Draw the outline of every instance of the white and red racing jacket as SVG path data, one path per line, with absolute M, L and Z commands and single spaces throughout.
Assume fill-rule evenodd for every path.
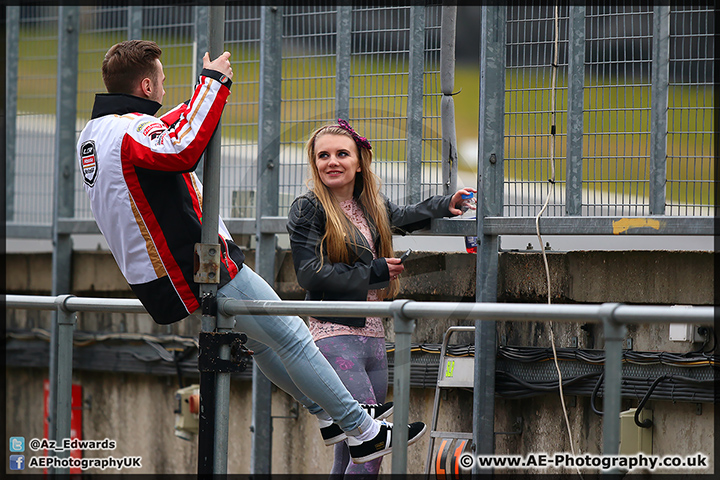
M 199 307 L 199 285 L 194 282 L 194 245 L 201 241 L 202 201 L 202 184 L 193 172 L 217 126 L 229 93 L 230 81 L 219 72 L 205 69 L 191 99 L 160 118 L 153 116 L 162 105 L 150 100 L 126 94 L 97 94 L 91 119 L 81 133 L 77 148 L 79 164 L 94 217 L 120 269 L 134 292 L 157 323 L 168 324 L 183 319 Z M 220 287 L 230 281 L 242 267 L 244 256 L 220 218 L 218 241 L 222 250 Z

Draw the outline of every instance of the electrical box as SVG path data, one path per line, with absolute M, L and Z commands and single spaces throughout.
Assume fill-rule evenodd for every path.
M 445 388 L 451 387 L 458 388 L 462 387 L 469 388 L 473 388 L 474 384 L 474 357 L 447 357 L 440 377 L 438 381 L 438 387 Z
M 701 328 L 695 325 L 682 323 L 671 323 L 669 327 L 669 341 L 697 343 L 705 341 L 705 336 L 701 334 Z
M 199 385 L 195 384 L 178 390 L 175 395 L 176 404 L 175 415 L 175 435 L 186 440 L 191 440 L 194 434 L 197 434 L 199 430 Z
M 636 425 L 634 418 L 637 408 L 633 408 L 620 413 L 620 436 L 619 455 L 634 455 L 640 453 L 651 455 L 652 453 L 653 427 L 647 428 L 643 428 Z M 640 423 L 647 419 L 652 421 L 652 411 L 644 407 L 639 416 Z
M 690 340 L 692 333 L 692 326 L 688 324 L 671 323 L 669 327 L 669 340 L 679 342 L 686 342 Z

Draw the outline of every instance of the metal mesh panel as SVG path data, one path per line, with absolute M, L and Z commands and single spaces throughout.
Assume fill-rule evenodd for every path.
M 422 163 L 422 197 L 443 193 L 442 162 L 442 144 L 441 107 L 442 92 L 440 82 L 440 49 L 441 45 L 440 34 L 442 15 L 441 7 L 431 7 L 426 10 L 425 37 L 425 52 L 423 108 L 423 140 Z
M 226 218 L 235 217 L 255 217 L 255 193 L 257 184 L 258 134 L 258 121 L 260 57 L 260 10 L 258 6 L 234 5 L 226 7 L 226 49 L 230 52 L 234 75 L 232 91 L 222 119 L 222 144 L 220 200 L 220 215 Z
M 352 19 L 349 100 L 349 120 L 358 131 L 373 143 L 374 170 L 383 180 L 384 192 L 395 201 L 405 203 L 405 154 L 406 134 L 410 7 L 363 8 L 356 7 L 351 10 Z M 339 61 L 337 23 L 338 15 L 336 7 L 287 7 L 284 11 L 281 158 L 279 215 L 285 215 L 292 199 L 306 190 L 307 167 L 303 147 L 310 133 L 323 124 L 336 121 L 336 113 L 340 107 L 337 103 L 337 70 Z M 423 195 L 437 193 L 441 187 L 439 168 L 440 147 L 438 66 L 439 62 L 439 35 L 440 7 L 428 9 L 426 15 L 425 102 L 423 139 L 423 161 L 429 168 L 423 168 Z
M 350 108 L 358 128 L 373 142 L 375 171 L 383 181 L 384 193 L 395 202 L 406 203 L 407 193 L 406 166 L 408 99 L 411 7 L 386 7 L 382 8 L 357 8 L 354 12 L 353 60 Z M 438 75 L 440 7 L 429 7 L 425 13 L 425 55 L 423 127 L 422 132 L 422 168 L 421 198 L 437 192 L 443 182 L 428 188 L 439 173 L 427 167 L 436 165 L 441 152 L 439 139 L 441 135 L 438 116 L 440 100 L 440 92 Z
M 282 102 L 281 107 L 281 137 L 279 193 L 279 215 L 285 216 L 294 198 L 306 191 L 305 182 L 308 175 L 307 160 L 303 150 L 305 142 L 312 131 L 324 124 L 336 121 L 336 70 L 337 14 L 335 6 L 319 7 L 300 6 L 285 8 L 283 22 Z
M 384 193 L 397 202 L 405 196 L 405 167 L 402 161 L 405 157 L 407 122 L 408 57 L 409 53 L 408 34 L 410 23 L 410 7 L 392 7 L 388 8 L 356 8 L 354 14 L 352 72 L 350 82 L 350 112 L 357 129 L 372 142 L 374 154 L 374 171 L 383 181 Z
M 555 45 L 555 17 L 553 6 L 508 7 L 506 100 L 505 113 L 506 134 L 505 167 L 505 185 L 506 199 L 504 213 L 510 216 L 523 216 L 536 215 L 548 194 L 554 166 L 556 180 L 546 214 L 550 216 L 562 215 L 565 164 L 564 159 L 565 128 L 566 120 L 564 113 L 567 103 L 567 6 L 558 11 L 559 29 L 559 42 Z M 551 79 L 555 47 L 559 49 L 557 82 L 553 93 Z M 557 128 L 555 138 L 551 137 L 552 114 L 551 95 L 555 95 L 555 121 Z M 550 142 L 554 142 L 555 148 L 554 160 L 550 160 Z
M 589 6 L 586 11 L 583 164 L 583 215 L 649 215 L 651 106 L 653 11 L 651 6 L 616 6 Z M 713 151 L 713 45 L 714 25 L 708 8 L 674 6 L 671 11 L 670 38 L 670 88 L 660 86 L 658 95 L 668 94 L 667 215 L 709 215 L 714 204 L 712 185 L 714 180 Z M 508 215 L 528 216 L 537 214 L 550 188 L 551 167 L 548 156 L 550 137 L 550 77 L 553 46 L 553 8 L 549 6 L 508 7 L 507 46 L 505 188 L 506 199 L 504 213 Z M 568 9 L 559 8 L 559 55 L 556 93 L 555 184 L 551 192 L 547 216 L 563 216 L 567 106 L 567 61 Z
M 652 37 L 652 6 L 606 6 L 587 8 L 587 44 L 589 54 L 586 58 L 587 73 L 585 96 L 585 150 L 583 203 L 589 215 L 647 215 L 648 199 L 650 109 L 650 88 L 649 77 L 651 58 L 650 41 Z
M 713 185 L 715 180 L 714 121 L 716 114 L 713 95 L 714 85 L 715 34 L 714 25 L 715 12 L 712 8 L 692 6 L 673 6 L 670 15 L 670 85 L 668 102 L 668 137 L 666 213 L 672 215 L 713 215 L 715 202 Z
M 56 124 L 55 120 L 57 73 L 58 7 L 29 6 L 20 10 L 18 79 L 17 90 L 17 127 L 14 190 L 14 221 L 18 223 L 44 225 L 52 223 L 53 210 L 55 138 Z
M 442 192 L 439 65 L 441 7 L 382 6 L 283 6 L 279 215 L 285 215 L 292 199 L 305 190 L 306 162 L 302 147 L 311 130 L 345 112 L 353 126 L 373 143 L 376 173 L 383 179 L 385 194 L 399 203 Z M 645 215 L 649 213 L 651 142 L 653 10 L 652 6 L 587 6 L 585 18 L 585 67 L 582 204 L 583 215 Z M 568 66 L 569 6 L 558 8 L 559 43 L 554 45 L 555 13 L 551 6 L 508 6 L 506 46 L 507 70 L 505 93 L 505 216 L 535 216 L 550 191 L 548 216 L 564 215 L 568 93 Z M 666 215 L 709 215 L 714 205 L 714 123 L 713 110 L 714 10 L 694 5 L 670 8 L 668 109 L 667 114 Z M 8 179 L 10 222 L 44 226 L 52 222 L 58 26 L 58 7 L 20 7 L 18 49 L 17 124 L 14 159 Z M 144 38 L 159 42 L 167 81 L 163 112 L 189 97 L 196 73 L 197 50 L 199 5 L 125 5 L 105 3 L 81 8 L 78 72 L 78 133 L 89 117 L 95 93 L 104 91 L 99 69 L 104 54 L 113 43 L 129 38 Z M 234 87 L 223 117 L 220 210 L 223 217 L 254 217 L 257 178 L 261 7 L 231 4 L 226 7 L 225 39 L 235 71 Z M 422 48 L 421 128 L 414 130 L 412 97 L 414 48 Z M 82 183 L 75 177 L 75 218 L 92 218 Z M 414 22 L 422 23 L 424 46 L 412 47 Z M 554 95 L 550 87 L 554 48 L 558 48 L 557 81 Z M 551 98 L 555 100 L 556 137 L 550 137 Z M 419 140 L 418 158 L 405 161 Z M 348 19 L 351 29 L 338 34 L 338 26 Z M 556 185 L 548 184 L 554 165 Z M 550 141 L 555 146 L 554 160 L 550 160 Z

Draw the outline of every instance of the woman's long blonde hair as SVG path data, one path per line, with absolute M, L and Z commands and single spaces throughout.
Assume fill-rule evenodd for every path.
M 353 224 L 343 211 L 335 197 L 326 185 L 321 181 L 315 160 L 315 140 L 322 135 L 342 135 L 353 139 L 359 154 L 360 171 L 356 175 L 353 195 L 367 216 L 370 226 L 374 225 L 380 237 L 380 246 L 377 257 L 394 257 L 391 229 L 385 203 L 380 193 L 380 178 L 371 170 L 372 151 L 358 143 L 349 131 L 336 124 L 321 126 L 312 133 L 306 145 L 306 149 L 311 175 L 308 181 L 308 187 L 316 196 L 326 212 L 326 229 L 321 241 L 325 245 L 329 263 L 349 263 L 348 243 L 354 248 L 358 248 L 353 235 Z M 390 281 L 389 286 L 379 292 L 381 298 L 393 298 L 399 291 L 398 279 Z M 321 265 L 326 259 L 322 256 Z

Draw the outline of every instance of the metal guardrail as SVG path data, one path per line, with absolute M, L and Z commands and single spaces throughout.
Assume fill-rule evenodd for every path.
M 520 321 L 525 322 L 546 321 L 602 323 L 604 327 L 605 345 L 605 385 L 603 427 L 603 455 L 617 455 L 619 451 L 622 346 L 627 324 L 666 323 L 690 323 L 712 326 L 714 322 L 714 308 L 709 306 L 692 306 L 684 307 L 627 305 L 615 303 L 584 305 L 554 305 L 490 303 L 419 302 L 408 300 L 397 300 L 390 302 L 334 302 L 288 301 L 242 301 L 223 298 L 218 301 L 218 315 L 226 317 L 249 313 L 259 315 L 370 316 L 393 317 L 396 340 L 394 390 L 395 423 L 401 425 L 408 423 L 411 336 L 417 318 L 475 319 L 477 325 L 484 321 Z M 70 438 L 70 404 L 72 369 L 72 336 L 76 312 L 101 312 L 144 313 L 145 309 L 138 300 L 78 297 L 71 295 L 47 296 L 5 295 L 6 308 L 58 311 L 58 370 L 56 403 L 49 408 L 56 410 L 56 438 Z M 404 474 L 407 470 L 407 431 L 399 429 L 396 435 L 396 445 L 393 451 L 392 474 Z M 480 362 L 475 362 L 475 380 L 480 374 Z M 474 412 L 474 418 L 480 418 L 481 412 Z
M 715 234 L 715 218 L 710 216 L 705 217 L 691 216 L 595 216 L 573 217 L 548 217 L 542 219 L 541 233 L 551 235 L 666 235 L 705 235 L 710 236 Z M 536 235 L 535 217 L 484 217 L 483 233 L 487 235 Z M 279 234 L 286 233 L 287 217 L 275 216 L 263 216 L 258 227 L 256 219 L 223 219 L 231 234 L 254 234 L 258 231 L 267 234 Z M 471 219 L 443 218 L 432 220 L 431 233 L 439 235 L 473 235 L 476 231 L 476 221 Z M 57 233 L 72 234 L 101 234 L 94 220 L 84 220 L 78 221 L 67 218 L 59 218 Z M 51 232 L 51 227 L 27 229 L 21 225 L 6 225 L 6 232 L 9 238 L 42 238 Z

